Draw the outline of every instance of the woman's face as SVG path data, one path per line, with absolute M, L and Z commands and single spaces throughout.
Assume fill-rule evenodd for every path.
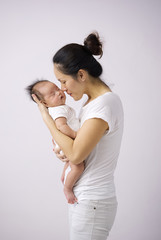
M 74 79 L 72 76 L 64 74 L 58 70 L 57 66 L 58 65 L 54 64 L 54 72 L 57 79 L 61 84 L 61 88 L 62 90 L 67 92 L 67 94 L 71 96 L 76 101 L 81 99 L 84 93 L 83 82 L 78 78 L 79 79 Z

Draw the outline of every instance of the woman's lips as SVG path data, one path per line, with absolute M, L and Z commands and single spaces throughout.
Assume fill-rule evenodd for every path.
M 71 96 L 73 94 L 68 92 L 66 93 Z

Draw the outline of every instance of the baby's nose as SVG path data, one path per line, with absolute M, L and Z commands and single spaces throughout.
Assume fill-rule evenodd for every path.
M 61 89 L 62 91 L 66 91 L 66 87 L 63 85 L 65 84 L 61 84 Z

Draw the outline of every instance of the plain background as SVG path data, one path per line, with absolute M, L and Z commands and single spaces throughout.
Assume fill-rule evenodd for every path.
M 68 43 L 74 42 L 82 44 L 85 37 L 93 30 L 97 30 L 104 44 L 104 54 L 100 62 L 104 69 L 102 80 L 113 85 L 112 90 L 120 95 L 123 103 L 125 115 L 125 127 L 121 150 L 115 177 L 119 205 L 116 219 L 108 240 L 161 240 L 161 189 L 160 185 L 161 179 L 160 163 L 161 153 L 161 105 L 161 44 L 161 2 L 156 0 L 88 0 L 74 1 L 36 0 L 16 1 L 0 0 L 0 75 L 1 79 L 0 98 L 0 136 L 1 140 L 0 163 L 0 240 L 7 240 L 68 240 L 68 211 L 60 178 L 63 165 L 53 154 L 50 134 L 43 122 L 36 106 L 25 93 L 24 88 L 34 80 L 38 78 L 45 78 L 58 83 L 54 76 L 53 71 L 52 57 L 59 48 Z M 76 102 L 68 98 L 68 103 L 79 112 L 82 101 Z

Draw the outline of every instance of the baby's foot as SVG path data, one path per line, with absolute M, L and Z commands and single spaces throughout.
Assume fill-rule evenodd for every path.
M 68 203 L 73 204 L 78 201 L 77 200 L 77 199 L 74 194 L 73 191 L 64 187 L 64 193 L 68 202 Z

